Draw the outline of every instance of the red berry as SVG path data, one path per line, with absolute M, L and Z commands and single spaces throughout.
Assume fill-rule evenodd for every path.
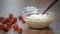
M 19 20 L 21 20 L 24 24 L 25 22 L 22 16 L 19 16 Z
M 12 25 L 12 23 L 11 22 L 7 22 L 7 26 L 10 28 Z
M 8 20 L 4 19 L 1 21 L 5 24 L 8 22 L 6 21 Z
M 22 28 L 18 28 L 18 32 L 21 33 L 22 33 Z
M 12 19 L 14 15 L 10 13 L 9 16 L 10 19 Z
M 2 29 L 4 29 L 4 25 L 2 23 L 0 27 Z
M 19 16 L 19 20 L 22 20 L 24 18 L 21 16 Z
M 9 27 L 7 26 L 5 26 L 4 29 L 4 31 L 9 31 Z
M 12 25 L 12 23 L 11 22 L 7 22 L 7 25 Z
M 0 17 L 0 21 L 1 21 L 6 18 L 3 17 Z
M 13 18 L 14 22 L 17 22 L 17 18 L 15 17 Z
M 0 28 L 1 30 L 1 26 L 0 24 Z
M 17 18 L 16 17 L 12 19 L 11 20 L 11 21 L 13 24 L 17 22 Z
M 10 19 L 8 18 L 6 18 L 7 22 L 10 22 Z
M 19 25 L 15 24 L 14 23 L 13 28 L 16 32 L 18 28 L 18 26 Z
M 11 25 L 6 26 L 9 28 L 11 28 Z
M 11 19 L 11 23 L 14 24 L 15 23 L 14 19 Z

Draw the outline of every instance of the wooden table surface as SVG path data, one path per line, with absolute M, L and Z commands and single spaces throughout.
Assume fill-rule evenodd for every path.
M 60 34 L 60 22 L 58 20 L 56 23 L 56 21 L 50 25 L 50 28 L 45 29 L 41 30 L 31 29 L 32 28 L 27 29 L 26 34 Z
M 44 29 L 40 30 L 28 28 L 25 27 L 25 24 L 24 26 L 25 28 L 22 29 L 26 31 L 21 32 L 23 33 L 18 33 L 18 32 L 13 30 L 13 28 L 9 30 L 11 31 L 7 32 L 1 32 L 0 30 L 0 34 L 60 34 L 60 20 L 56 20 L 58 21 L 55 21 L 51 24 L 50 24 L 49 28 Z M 22 24 L 19 22 L 18 22 L 18 23 Z M 21 26 L 21 25 L 20 24 L 20 26 Z
M 41 30 L 31 29 L 32 28 L 28 29 L 26 34 L 53 34 L 53 33 L 52 29 L 49 28 Z
M 58 21 L 53 22 L 50 26 L 50 28 L 45 29 L 41 30 L 31 29 L 32 28 L 27 29 L 26 34 L 60 34 L 60 21 L 56 20 Z

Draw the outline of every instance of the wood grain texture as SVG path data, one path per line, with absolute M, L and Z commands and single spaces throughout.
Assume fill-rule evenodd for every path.
M 26 34 L 39 34 L 40 30 L 28 29 L 26 32 Z
M 28 29 L 27 30 L 26 34 L 53 34 L 53 31 L 50 29 L 45 29 L 41 30 L 31 29 L 30 28 Z

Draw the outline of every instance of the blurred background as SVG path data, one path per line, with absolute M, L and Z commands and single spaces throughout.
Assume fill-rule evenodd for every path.
M 19 15 L 23 15 L 23 12 L 22 12 L 24 8 L 24 7 L 31 6 L 37 7 L 39 10 L 39 11 L 43 12 L 46 8 L 47 10 L 47 7 L 55 0 L 0 0 L 0 16 L 8 17 L 6 16 L 10 13 L 13 13 L 17 18 Z M 58 20 L 59 22 L 60 18 L 60 0 L 58 0 L 58 1 L 52 8 L 47 11 L 50 12 L 54 15 L 55 20 Z

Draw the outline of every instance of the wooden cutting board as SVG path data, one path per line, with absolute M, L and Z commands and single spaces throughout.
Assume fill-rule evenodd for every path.
M 45 29 L 41 30 L 31 29 L 27 29 L 26 34 L 53 34 L 53 30 L 51 29 Z
M 50 28 L 40 30 L 28 28 L 26 32 L 26 33 L 25 32 L 24 34 L 48 34 L 54 34 L 52 29 L 48 29 Z M 22 34 L 22 33 L 18 33 L 15 31 L 13 31 L 14 33 L 11 32 L 10 34 Z M 8 32 L 4 32 L 3 34 L 8 34 Z

